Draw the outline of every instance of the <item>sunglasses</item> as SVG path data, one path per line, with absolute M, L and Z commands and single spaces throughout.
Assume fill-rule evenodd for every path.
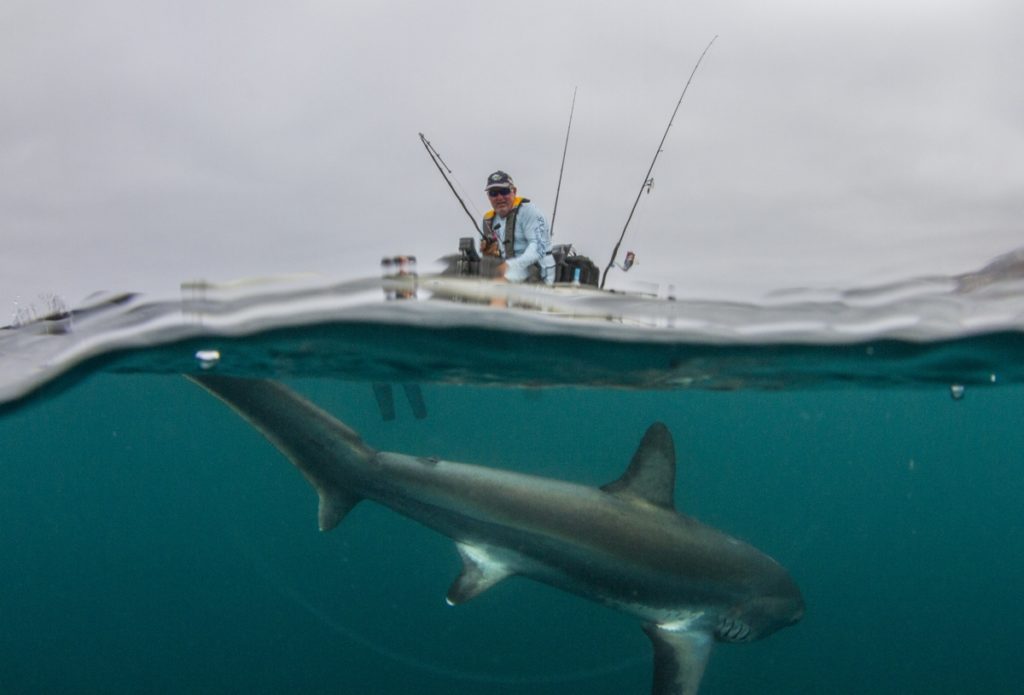
M 496 189 L 491 189 L 487 192 L 489 197 L 493 197 L 504 196 L 508 195 L 512 192 L 510 188 L 498 188 Z

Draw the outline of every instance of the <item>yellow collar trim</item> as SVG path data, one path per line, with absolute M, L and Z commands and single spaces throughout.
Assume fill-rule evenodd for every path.
M 521 196 L 517 196 L 514 200 L 513 205 L 513 209 L 517 209 L 525 199 Z M 484 215 L 484 219 L 491 219 L 496 215 L 495 210 L 491 209 Z

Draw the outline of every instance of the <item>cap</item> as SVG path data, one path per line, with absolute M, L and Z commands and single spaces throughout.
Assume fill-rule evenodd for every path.
M 488 176 L 485 190 L 489 190 L 493 188 L 515 188 L 515 185 L 511 176 L 503 171 L 499 170 Z

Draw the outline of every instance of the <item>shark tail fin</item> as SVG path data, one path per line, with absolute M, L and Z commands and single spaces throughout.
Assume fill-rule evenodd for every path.
M 336 527 L 362 498 L 349 489 L 350 477 L 369 464 L 376 452 L 362 441 L 357 433 L 283 384 L 272 381 L 211 374 L 194 374 L 187 377 L 222 400 L 252 425 L 283 453 L 287 456 L 315 490 L 319 499 L 318 524 L 322 532 Z

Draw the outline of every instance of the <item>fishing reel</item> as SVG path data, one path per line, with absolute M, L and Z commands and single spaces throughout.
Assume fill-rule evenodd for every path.
M 501 257 L 500 240 L 494 236 L 490 238 L 482 238 L 480 242 L 480 250 L 483 256 L 493 257 L 497 258 Z
M 617 268 L 625 272 L 629 271 L 633 266 L 636 260 L 635 252 L 631 251 L 628 251 L 625 256 L 623 263 L 620 264 L 616 263 L 613 265 Z

